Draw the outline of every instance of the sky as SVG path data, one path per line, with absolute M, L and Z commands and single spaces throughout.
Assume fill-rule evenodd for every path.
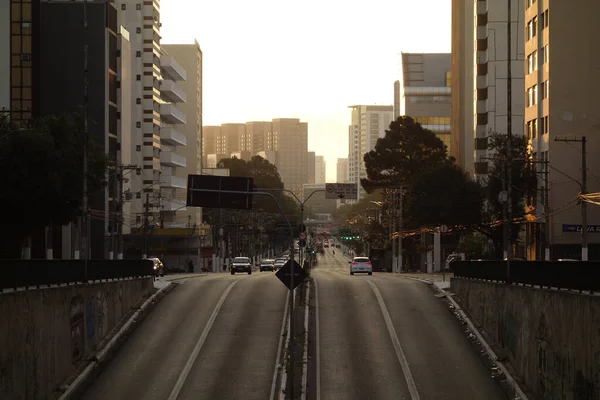
M 162 44 L 191 43 L 197 39 L 203 52 L 203 125 L 262 120 L 270 121 L 274 118 L 299 118 L 308 124 L 308 148 L 326 158 L 327 182 L 336 182 L 336 158 L 346 158 L 348 153 L 348 126 L 350 122 L 350 105 L 363 104 L 393 105 L 393 82 L 399 78 L 401 52 L 451 52 L 451 0 L 298 0 L 162 0 L 161 4 Z

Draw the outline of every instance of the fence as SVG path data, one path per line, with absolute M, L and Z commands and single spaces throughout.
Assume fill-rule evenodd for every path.
M 154 274 L 152 260 L 88 260 L 87 271 L 83 260 L 0 260 L 0 291 L 10 288 L 14 289 L 21 288 L 39 287 L 43 285 L 50 285 L 73 284 L 91 281 L 150 276 Z
M 600 262 L 592 261 L 583 262 L 579 261 L 510 261 L 510 269 L 506 261 L 455 261 L 450 263 L 450 268 L 454 274 L 454 278 L 466 278 L 507 283 L 516 283 L 533 286 L 594 292 L 600 292 Z

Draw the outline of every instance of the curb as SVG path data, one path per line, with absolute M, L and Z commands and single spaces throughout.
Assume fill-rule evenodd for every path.
M 450 305 L 450 311 L 455 311 L 467 325 L 469 329 L 475 336 L 483 348 L 488 358 L 497 369 L 501 371 L 501 374 L 507 382 L 510 387 L 514 392 L 514 396 L 513 399 L 525 400 L 529 400 L 529 398 L 523 391 L 512 375 L 499 359 L 495 352 L 487 342 L 476 327 L 457 302 L 452 297 L 449 293 L 438 288 L 433 281 L 417 278 L 407 276 L 406 278 L 428 284 L 433 292 L 439 295 L 443 295 Z
M 58 400 L 67 400 L 80 398 L 86 390 L 107 365 L 114 355 L 130 334 L 134 332 L 137 327 L 160 300 L 170 292 L 177 284 L 169 282 L 169 284 L 149 297 L 129 319 L 125 323 L 121 328 L 109 341 L 104 347 L 88 358 L 92 360 L 78 376 L 69 384 L 67 389 L 58 397 Z

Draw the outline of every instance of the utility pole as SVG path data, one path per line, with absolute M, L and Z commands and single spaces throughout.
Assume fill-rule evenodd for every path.
M 144 212 L 144 221 L 143 230 L 144 240 L 143 257 L 141 258 L 147 258 L 148 256 L 148 237 L 147 232 L 149 224 L 149 217 L 148 219 L 149 213 L 150 204 L 149 201 L 149 193 L 146 193 L 146 201 L 144 207 L 145 211 Z
M 83 0 L 84 36 L 84 118 L 83 147 L 83 182 L 82 205 L 82 232 L 81 249 L 84 262 L 84 278 L 87 282 L 88 259 L 90 255 L 89 247 L 89 235 L 90 231 L 89 210 L 88 187 L 87 177 L 88 173 L 88 143 L 89 139 L 88 122 L 88 37 L 88 31 L 87 0 Z
M 391 240 L 392 244 L 392 272 L 396 272 L 397 265 L 396 260 L 396 240 L 394 236 L 396 232 L 396 220 L 395 216 L 396 204 L 396 194 L 395 190 L 392 190 L 392 208 L 391 210 L 392 228 Z
M 402 245 L 402 241 L 403 219 L 403 188 L 401 185 L 400 189 L 399 220 L 399 225 L 398 248 L 398 267 L 396 272 L 401 273 L 403 266 Z
M 586 136 L 583 136 L 579 139 L 575 138 L 571 139 L 563 138 L 555 138 L 555 141 L 566 142 L 581 142 L 582 147 L 581 168 L 582 177 L 581 184 L 581 196 L 587 195 L 587 140 Z M 580 198 L 582 226 L 582 244 L 581 261 L 588 261 L 588 235 L 587 212 L 587 202 L 582 198 Z
M 116 259 L 123 259 L 123 250 L 124 246 L 123 241 L 123 226 L 124 222 L 123 207 L 124 203 L 123 192 L 123 184 L 125 180 L 124 171 L 136 170 L 139 167 L 136 165 L 117 165 L 117 169 L 116 184 L 117 188 L 115 193 L 116 199 L 115 205 L 116 237 L 114 250 Z
M 506 260 L 509 279 L 510 279 L 510 260 L 512 256 L 512 169 L 512 0 L 508 0 L 507 36 L 507 147 L 507 170 L 506 179 L 507 201 L 507 236 L 508 244 Z

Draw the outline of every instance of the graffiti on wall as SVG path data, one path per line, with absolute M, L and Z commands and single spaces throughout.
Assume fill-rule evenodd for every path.
M 81 295 L 77 295 L 71 299 L 70 306 L 70 321 L 71 343 L 71 352 L 72 362 L 75 363 L 81 360 L 85 352 L 85 346 L 84 331 L 85 327 L 84 318 L 85 314 L 83 297 Z

